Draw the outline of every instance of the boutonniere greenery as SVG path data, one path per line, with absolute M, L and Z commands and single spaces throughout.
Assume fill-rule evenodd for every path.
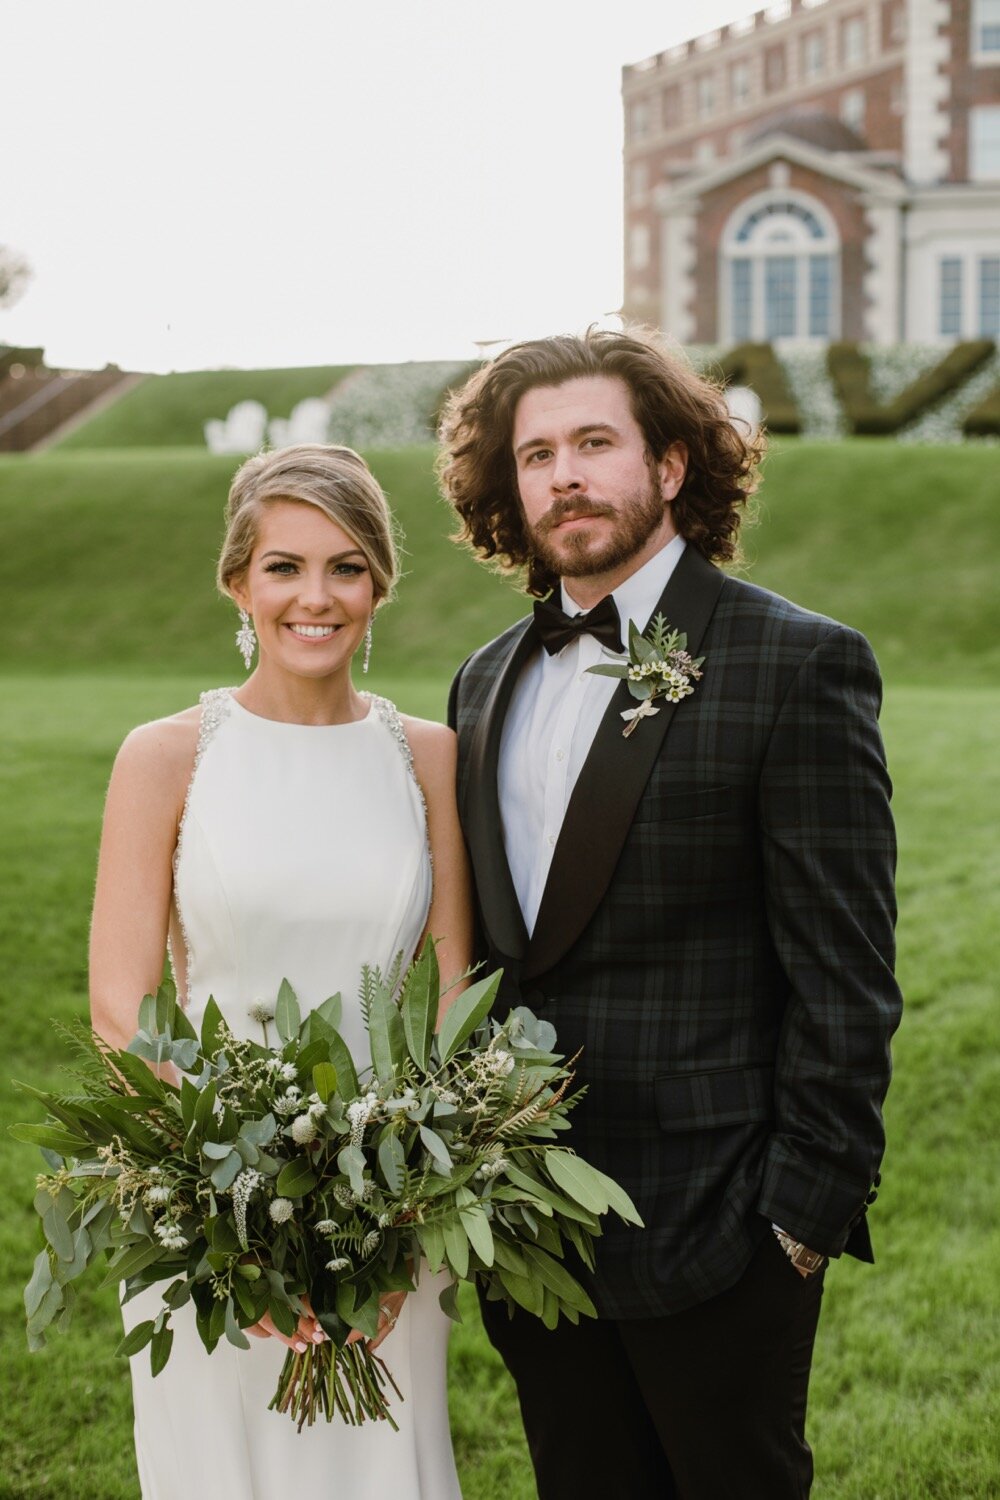
M 661 698 L 673 704 L 694 693 L 694 683 L 701 679 L 704 657 L 693 658 L 688 654 L 686 634 L 671 628 L 662 614 L 656 614 L 646 636 L 640 632 L 633 621 L 629 620 L 629 648 L 626 656 L 614 663 L 601 664 L 586 669 L 593 674 L 626 679 L 631 696 L 639 701 L 639 707 L 623 711 L 622 717 L 627 723 L 622 735 L 628 737 L 643 719 L 659 712 L 653 701 Z

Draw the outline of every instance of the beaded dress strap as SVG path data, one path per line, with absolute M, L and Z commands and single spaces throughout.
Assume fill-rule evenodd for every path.
M 372 711 L 376 713 L 397 743 L 417 792 L 423 810 L 427 837 L 428 854 L 433 863 L 430 841 L 426 799 L 416 772 L 413 754 L 398 710 L 392 701 L 375 694 L 366 692 L 361 695 L 368 698 L 372 705 Z

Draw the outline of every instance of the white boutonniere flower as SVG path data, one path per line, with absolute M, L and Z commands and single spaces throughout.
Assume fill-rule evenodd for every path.
M 659 712 L 653 703 L 658 698 L 674 704 L 695 693 L 694 683 L 701 679 L 704 657 L 693 658 L 688 654 L 686 634 L 671 628 L 662 614 L 656 614 L 646 636 L 640 632 L 633 621 L 629 620 L 629 649 L 621 660 L 588 668 L 590 673 L 627 680 L 630 695 L 639 701 L 639 707 L 621 712 L 626 724 L 623 734 L 627 738 L 643 719 Z

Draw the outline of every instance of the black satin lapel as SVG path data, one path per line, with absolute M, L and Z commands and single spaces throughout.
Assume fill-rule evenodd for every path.
M 623 735 L 622 710 L 636 705 L 623 681 L 615 691 L 573 791 L 554 854 L 525 963 L 524 978 L 533 978 L 551 968 L 571 947 L 593 915 L 610 882 L 638 804 L 679 704 L 663 705 L 656 716 L 646 719 L 626 741 Z M 687 633 L 689 653 L 696 656 L 726 577 L 689 544 L 682 555 L 657 606 L 671 626 Z
M 472 735 L 469 754 L 467 788 L 461 818 L 472 861 L 479 903 L 486 931 L 496 950 L 517 960 L 525 954 L 528 938 L 504 848 L 497 779 L 499 752 L 504 719 L 516 682 L 525 662 L 537 643 L 530 618 L 499 672 Z

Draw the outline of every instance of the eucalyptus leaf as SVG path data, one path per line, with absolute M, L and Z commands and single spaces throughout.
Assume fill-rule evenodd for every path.
M 629 666 L 626 662 L 619 664 L 599 664 L 586 669 L 589 674 L 621 679 L 627 677 L 629 670 Z
M 313 1088 L 323 1103 L 327 1103 L 336 1091 L 337 1085 L 337 1072 L 332 1063 L 327 1061 L 316 1064 L 313 1068 Z
M 394 1131 L 389 1131 L 383 1137 L 378 1148 L 378 1162 L 389 1191 L 395 1195 L 400 1193 L 403 1187 L 405 1154 L 402 1143 Z
M 417 1231 L 417 1236 L 423 1250 L 426 1261 L 431 1272 L 438 1272 L 445 1261 L 445 1247 L 444 1236 L 439 1224 L 432 1222 L 428 1222 L 418 1226 Z
M 360 1197 L 364 1191 L 364 1174 L 365 1160 L 364 1155 L 360 1147 L 349 1144 L 338 1153 L 337 1161 L 340 1171 L 349 1177 L 352 1191 Z
M 233 1148 L 234 1143 L 230 1141 L 217 1142 L 211 1141 L 205 1141 L 201 1147 L 203 1155 L 213 1160 L 225 1160 Z
M 224 1330 L 227 1340 L 236 1347 L 242 1350 L 249 1350 L 251 1346 L 249 1340 L 242 1331 L 236 1317 L 232 1298 L 228 1297 L 225 1302 L 224 1319 Z
M 52 1203 L 43 1216 L 42 1224 L 46 1239 L 62 1260 L 71 1260 L 73 1256 L 73 1236 L 66 1219 L 56 1203 Z
M 30 1320 L 38 1308 L 46 1292 L 53 1281 L 48 1250 L 42 1250 L 36 1256 L 31 1277 L 24 1291 L 24 1302 L 26 1317 Z
M 453 1167 L 453 1161 L 442 1138 L 434 1131 L 421 1123 L 418 1127 L 420 1139 L 439 1167 L 445 1172 L 450 1173 Z
M 283 979 L 280 984 L 275 1010 L 275 1025 L 282 1040 L 286 1042 L 298 1037 L 301 1024 L 301 1013 L 295 993 L 287 979 Z
M 49 1149 L 61 1157 L 77 1157 L 91 1150 L 90 1142 L 59 1125 L 43 1123 L 41 1124 L 24 1124 L 11 1126 L 9 1132 L 16 1140 Z
M 443 1312 L 453 1321 L 461 1324 L 463 1320 L 458 1303 L 458 1281 L 450 1281 L 439 1294 L 438 1300 Z
M 434 942 L 429 936 L 418 959 L 411 967 L 405 979 L 400 1004 L 400 1009 L 407 1047 L 411 1057 L 421 1071 L 427 1071 L 440 994 L 440 977 Z
M 279 1196 L 291 1198 L 302 1197 L 318 1184 L 318 1178 L 309 1161 L 305 1158 L 298 1158 L 283 1167 L 277 1178 L 276 1189 Z
M 390 1083 L 402 1066 L 406 1050 L 406 1044 L 402 1017 L 390 991 L 379 984 L 369 1010 L 368 1027 L 372 1061 L 378 1080 Z
M 230 1187 L 243 1167 L 243 1162 L 238 1152 L 231 1149 L 226 1158 L 218 1163 L 210 1175 L 211 1182 L 218 1191 L 223 1192 Z
M 546 1169 L 557 1185 L 575 1201 L 596 1213 L 604 1214 L 608 1207 L 608 1196 L 602 1175 L 579 1158 L 566 1151 L 554 1149 L 547 1149 L 544 1156 Z
M 319 1006 L 315 1010 L 312 1014 L 319 1015 L 326 1024 L 335 1031 L 341 1026 L 343 1006 L 341 994 L 338 992 L 327 999 Z
M 489 1221 L 484 1210 L 478 1205 L 460 1209 L 460 1219 L 463 1228 L 473 1249 L 487 1267 L 493 1266 L 495 1256 L 493 1237 Z
M 168 1361 L 173 1341 L 173 1331 L 169 1324 L 165 1324 L 154 1335 L 151 1341 L 150 1357 L 151 1373 L 154 1378 L 162 1371 Z
M 128 1247 L 110 1263 L 107 1274 L 101 1284 L 102 1288 L 127 1279 L 141 1271 L 164 1254 L 163 1248 L 157 1244 L 141 1241 Z
M 448 1262 L 456 1275 L 463 1280 L 467 1277 L 469 1265 L 469 1240 L 457 1213 L 445 1220 L 442 1225 L 442 1229 Z
M 495 999 L 504 972 L 500 969 L 468 988 L 450 1006 L 443 1017 L 438 1040 L 442 1062 L 447 1062 L 487 1015 Z
M 268 1145 L 274 1137 L 277 1129 L 277 1123 L 273 1114 L 269 1113 L 258 1120 L 246 1120 L 241 1124 L 239 1132 L 240 1137 L 258 1147 Z
M 154 1320 L 145 1320 L 134 1326 L 119 1342 L 114 1351 L 116 1355 L 130 1357 L 141 1351 L 150 1341 L 153 1337 L 154 1331 Z
M 339 1032 L 334 1030 L 329 1040 L 329 1059 L 337 1073 L 339 1090 L 344 1099 L 351 1099 L 359 1093 L 358 1078 L 350 1052 Z
M 211 1057 L 217 1052 L 228 1029 L 226 1025 L 220 1009 L 213 996 L 209 996 L 205 1006 L 201 1029 L 201 1049 L 206 1057 Z

